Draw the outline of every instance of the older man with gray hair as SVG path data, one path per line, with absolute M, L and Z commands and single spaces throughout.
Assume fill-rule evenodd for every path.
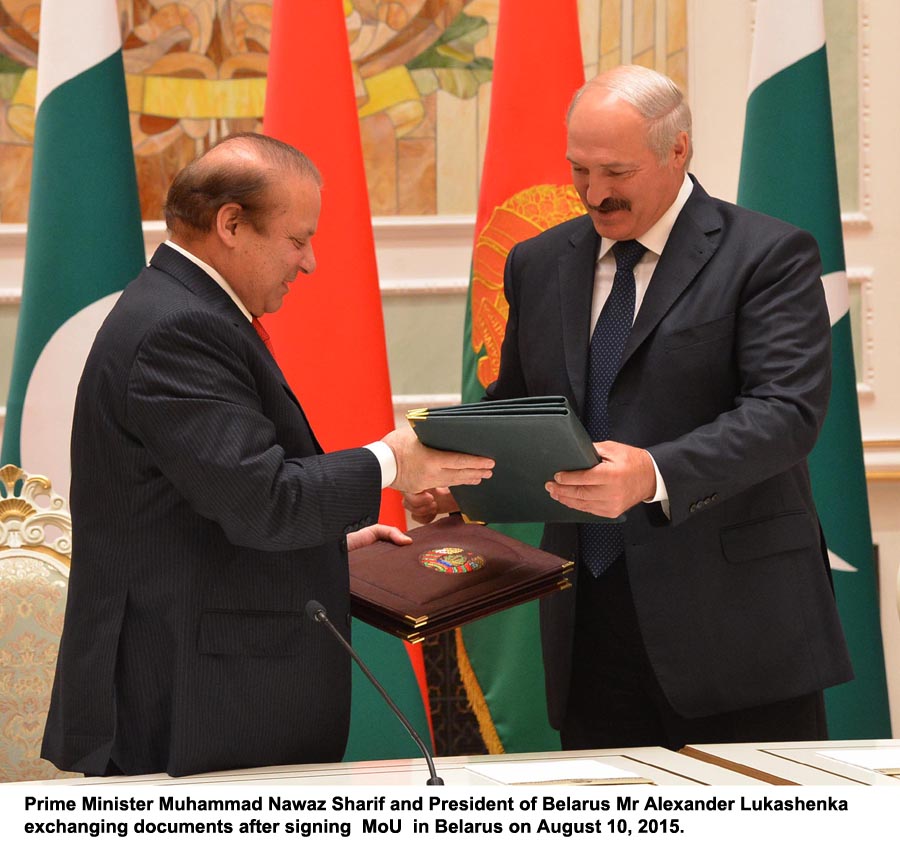
M 605 517 L 625 516 L 619 524 L 548 524 L 542 546 L 578 562 L 576 589 L 542 601 L 541 624 L 549 714 L 566 748 L 663 745 L 676 749 L 688 743 L 826 738 L 822 690 L 853 677 L 832 591 L 826 548 L 814 505 L 806 462 L 825 416 L 830 390 L 830 335 L 817 245 L 808 232 L 711 197 L 687 172 L 691 154 L 691 117 L 683 95 L 671 80 L 642 66 L 622 66 L 594 78 L 575 94 L 568 116 L 568 160 L 587 214 L 513 247 L 506 264 L 505 293 L 510 308 L 498 380 L 487 389 L 488 399 L 559 394 L 567 396 L 593 437 L 602 462 L 588 471 L 557 473 L 546 489 L 561 503 Z M 407 499 L 420 519 L 451 506 L 443 492 L 428 492 Z

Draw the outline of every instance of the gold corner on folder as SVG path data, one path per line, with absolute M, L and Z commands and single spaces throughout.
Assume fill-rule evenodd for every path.
M 412 627 L 418 629 L 428 624 L 429 616 L 423 616 L 415 617 L 408 615 L 404 615 L 404 620 L 408 622 Z
M 473 524 L 478 525 L 485 526 L 487 522 L 470 519 L 468 516 L 461 512 L 460 514 L 465 524 Z
M 427 419 L 429 412 L 428 408 L 409 409 L 406 415 L 407 420 L 411 423 L 415 421 Z

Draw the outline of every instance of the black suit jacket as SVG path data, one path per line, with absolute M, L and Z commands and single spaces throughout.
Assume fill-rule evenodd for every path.
M 642 636 L 657 678 L 675 710 L 686 717 L 709 715 L 801 695 L 851 679 L 852 672 L 831 589 L 826 553 L 811 493 L 806 460 L 825 414 L 830 388 L 830 329 L 821 280 L 817 246 L 810 235 L 782 222 L 711 198 L 696 184 L 674 226 L 635 321 L 609 401 L 612 440 L 649 449 L 669 490 L 670 521 L 658 504 L 641 504 L 628 511 L 624 526 L 626 563 Z M 488 390 L 489 397 L 564 394 L 579 411 L 584 404 L 594 270 L 599 238 L 587 216 L 554 228 L 513 248 L 506 265 L 505 290 L 510 309 L 498 380 Z M 542 602 L 542 635 L 550 717 L 556 727 L 563 718 L 570 679 L 576 592 L 564 592 Z M 547 525 L 543 546 L 563 556 L 577 557 L 576 525 Z
M 349 598 L 346 533 L 376 521 L 380 500 L 380 468 L 372 452 L 361 448 L 323 455 L 297 401 L 258 335 L 226 293 L 196 265 L 164 244 L 121 297 L 96 337 L 78 390 L 73 428 L 71 503 L 74 545 L 66 618 L 42 755 L 63 769 L 102 774 L 113 764 L 126 773 L 168 772 L 175 775 L 264 764 L 333 761 L 342 757 L 349 725 L 350 669 L 347 657 L 326 632 L 303 613 L 309 599 L 320 600 L 344 635 L 349 638 Z

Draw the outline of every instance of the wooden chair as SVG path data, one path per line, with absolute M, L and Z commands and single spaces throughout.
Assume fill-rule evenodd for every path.
M 50 481 L 45 477 L 29 474 L 14 465 L 5 465 L 0 470 L 0 781 L 20 781 L 72 776 L 40 758 L 40 749 L 54 675 L 66 600 L 71 550 L 71 520 L 65 499 L 52 491 Z

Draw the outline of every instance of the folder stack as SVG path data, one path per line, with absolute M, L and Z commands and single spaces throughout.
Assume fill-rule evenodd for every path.
M 453 494 L 463 514 L 471 521 L 490 522 L 603 522 L 607 519 L 567 507 L 552 499 L 544 487 L 556 472 L 591 468 L 599 461 L 588 433 L 564 397 L 549 396 L 502 400 L 410 411 L 406 416 L 421 443 L 433 448 L 486 456 L 495 459 L 494 475 L 476 486 L 453 486 Z
M 481 525 L 466 523 L 461 516 L 455 515 L 410 531 L 414 543 L 402 546 L 380 541 L 350 553 L 351 613 L 361 620 L 412 643 L 499 611 L 571 586 L 568 577 L 574 564 Z

